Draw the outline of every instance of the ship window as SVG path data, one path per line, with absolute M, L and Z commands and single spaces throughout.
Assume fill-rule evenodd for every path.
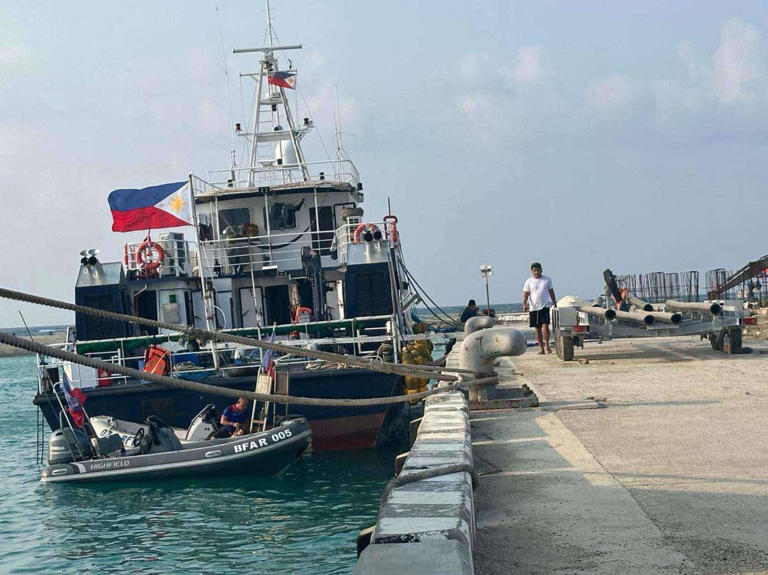
M 222 231 L 231 226 L 239 226 L 251 223 L 249 208 L 234 208 L 232 209 L 225 209 L 219 210 L 219 230 Z
M 269 225 L 270 231 L 296 229 L 296 215 L 297 206 L 278 202 L 269 204 Z
M 317 250 L 322 255 L 329 255 L 331 250 L 331 246 L 333 242 L 335 226 L 334 215 L 332 206 L 320 206 L 318 210 L 314 207 L 310 208 L 310 217 L 313 249 Z

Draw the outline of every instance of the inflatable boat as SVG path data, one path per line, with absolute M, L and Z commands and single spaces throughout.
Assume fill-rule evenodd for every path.
M 90 482 L 151 480 L 178 477 L 200 477 L 208 475 L 244 474 L 265 476 L 279 473 L 299 458 L 310 445 L 312 432 L 304 418 L 291 419 L 269 430 L 223 439 L 207 439 L 214 426 L 205 408 L 194 420 L 187 430 L 175 430 L 154 416 L 148 417 L 146 425 L 105 418 L 92 418 L 86 428 L 66 426 L 52 432 L 49 442 L 48 466 L 42 471 L 41 481 L 45 483 L 86 483 Z

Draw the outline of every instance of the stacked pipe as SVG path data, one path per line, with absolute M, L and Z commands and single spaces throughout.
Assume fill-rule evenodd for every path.
M 627 299 L 630 304 L 634 306 L 640 310 L 650 312 L 654 311 L 654 308 L 652 304 L 648 303 L 641 299 L 635 296 L 630 294 Z
M 649 326 L 654 324 L 655 320 L 654 316 L 652 313 L 641 311 L 624 311 L 616 310 L 616 317 L 617 319 L 631 323 L 639 324 Z
M 649 311 L 645 312 L 645 313 L 661 323 L 678 324 L 682 321 L 682 314 L 677 312 L 671 313 L 667 312 Z
M 599 317 L 609 321 L 616 319 L 616 311 L 612 309 L 606 309 L 601 307 L 595 306 L 577 306 L 578 311 L 585 313 L 589 315 Z
M 714 316 L 722 314 L 722 308 L 717 302 L 706 302 L 702 303 L 692 302 L 681 302 L 676 300 L 668 299 L 665 303 L 666 309 L 678 312 L 684 312 L 706 314 Z

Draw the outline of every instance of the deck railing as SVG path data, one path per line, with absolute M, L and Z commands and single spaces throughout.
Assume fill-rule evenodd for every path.
M 266 160 L 258 167 L 217 170 L 209 171 L 207 186 L 197 184 L 204 181 L 200 179 L 195 179 L 195 194 L 200 195 L 235 188 L 240 189 L 254 187 L 274 186 L 296 184 L 305 181 L 304 173 L 298 164 L 277 164 L 272 160 Z M 308 180 L 315 182 L 329 180 L 346 183 L 356 188 L 360 180 L 359 173 L 352 160 L 334 160 L 332 161 L 311 162 L 305 163 Z
M 194 275 L 193 271 L 198 265 L 198 257 L 197 248 L 194 242 L 188 241 L 175 237 L 165 237 L 152 241 L 160 246 L 163 251 L 163 257 L 162 264 L 151 275 L 160 277 L 173 276 L 177 277 Z M 144 242 L 132 242 L 124 244 L 124 263 L 127 271 L 132 271 L 140 274 L 147 273 L 145 267 L 138 259 L 138 254 Z
M 363 349 L 371 344 L 392 343 L 395 348 L 399 347 L 400 335 L 395 327 L 396 321 L 393 315 L 382 315 L 324 322 L 304 323 L 275 326 L 275 330 L 284 331 L 291 327 L 292 339 L 277 339 L 277 343 L 295 348 L 331 345 L 350 346 L 357 356 L 375 356 L 377 351 Z M 44 379 L 48 369 L 58 370 L 59 382 L 63 377 L 62 370 L 67 372 L 71 385 L 80 388 L 89 388 L 111 386 L 127 383 L 128 377 L 97 370 L 54 359 L 37 356 L 38 390 L 43 393 L 46 389 Z M 219 359 L 219 372 L 224 375 L 247 366 L 257 366 L 262 363 L 264 350 L 258 347 L 231 344 L 218 344 L 216 349 Z M 192 371 L 207 371 L 210 377 L 215 376 L 213 352 L 209 347 L 198 351 L 172 350 L 169 356 L 171 364 L 171 376 L 184 377 Z M 124 343 L 136 338 L 113 339 L 114 349 L 107 351 L 87 352 L 83 355 L 118 365 L 143 369 L 144 356 L 126 352 Z M 313 327 L 326 325 L 341 329 L 350 334 L 339 337 L 312 338 L 310 331 Z M 268 339 L 274 327 L 264 326 L 260 327 L 227 330 L 234 334 L 255 331 L 254 339 Z M 298 356 L 290 354 L 276 357 L 276 364 L 318 363 Z M 168 347 L 178 347 L 174 340 L 179 336 L 144 336 L 142 340 L 150 338 L 162 347 L 164 340 L 168 342 Z M 380 328 L 371 328 L 377 335 L 365 335 L 362 327 L 371 322 L 385 324 Z M 66 349 L 76 345 L 86 345 L 97 342 L 58 343 L 51 347 Z M 197 369 L 188 370 L 182 363 L 192 362 Z

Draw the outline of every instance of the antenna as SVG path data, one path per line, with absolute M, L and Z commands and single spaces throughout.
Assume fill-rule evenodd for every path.
M 34 339 L 28 326 L 22 313 L 20 309 L 19 308 L 18 312 L 21 318 L 25 328 L 29 336 L 30 340 L 34 341 Z
M 266 6 L 267 17 L 268 29 L 268 43 L 270 48 L 273 47 L 273 30 L 272 26 L 271 13 L 270 4 L 269 0 L 265 0 Z
M 343 160 L 342 147 L 341 119 L 340 103 L 339 92 L 338 84 L 335 85 L 336 99 L 336 110 L 334 116 L 335 116 L 336 132 L 336 144 L 337 160 Z
M 234 169 L 236 166 L 236 142 L 234 130 L 234 124 L 232 102 L 227 63 L 222 30 L 220 14 L 218 3 L 216 3 L 215 7 L 217 18 L 223 62 L 224 63 L 225 81 L 228 101 L 230 124 L 230 128 L 232 139 L 231 162 L 231 166 L 233 169 L 232 179 L 234 179 Z

